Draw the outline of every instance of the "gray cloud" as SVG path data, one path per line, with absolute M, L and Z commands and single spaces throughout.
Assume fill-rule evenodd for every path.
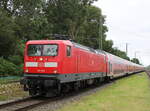
M 114 46 L 115 46 L 122 50 L 125 50 L 125 44 L 128 43 L 129 43 L 129 51 L 128 55 L 132 58 L 134 57 L 134 53 L 137 51 L 138 51 L 137 56 L 142 62 L 145 65 L 149 65 L 150 63 L 150 16 L 149 12 L 150 8 L 150 1 L 148 0 L 104 0 L 100 0 L 93 5 L 95 5 L 101 8 L 102 8 L 103 14 L 107 16 L 106 23 L 109 29 L 109 32 L 107 33 L 108 37 L 108 39 L 112 39 L 114 42 Z

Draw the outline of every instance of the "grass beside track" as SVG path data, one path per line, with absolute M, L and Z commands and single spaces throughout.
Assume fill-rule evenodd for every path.
M 12 76 L 8 77 L 0 77 L 0 85 L 2 84 L 6 84 L 16 81 L 18 81 L 22 78 L 20 77 L 15 76 Z
M 150 111 L 150 81 L 147 75 L 144 72 L 139 74 L 131 76 L 132 77 L 122 79 L 117 81 L 112 85 L 99 91 L 92 95 L 81 98 L 81 100 L 71 103 L 70 103 L 66 105 L 62 108 L 57 111 Z

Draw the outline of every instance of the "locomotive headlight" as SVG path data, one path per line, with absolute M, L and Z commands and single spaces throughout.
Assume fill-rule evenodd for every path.
M 40 61 L 44 60 L 42 59 L 44 58 L 40 58 Z
M 25 72 L 29 72 L 29 70 L 27 69 L 25 69 Z
M 52 72 L 56 74 L 57 72 L 57 70 L 55 70 Z

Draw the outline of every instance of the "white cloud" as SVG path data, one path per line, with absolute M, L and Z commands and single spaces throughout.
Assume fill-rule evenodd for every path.
M 101 8 L 103 12 L 103 14 L 107 16 L 106 23 L 109 29 L 109 32 L 107 33 L 108 37 L 108 39 L 112 39 L 114 42 L 115 46 L 119 47 L 121 50 L 125 50 L 125 44 L 128 43 L 129 43 L 129 54 L 127 54 L 131 57 L 134 57 L 134 53 L 137 51 L 138 51 L 137 56 L 142 62 L 145 65 L 149 65 L 150 63 L 150 51 L 146 51 L 149 50 L 150 50 L 150 16 L 149 12 L 150 8 L 150 1 L 148 0 L 100 0 L 93 5 L 95 5 Z

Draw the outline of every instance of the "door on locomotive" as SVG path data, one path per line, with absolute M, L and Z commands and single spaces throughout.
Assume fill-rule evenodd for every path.
M 112 76 L 113 74 L 113 67 L 111 62 L 109 62 L 109 72 Z

